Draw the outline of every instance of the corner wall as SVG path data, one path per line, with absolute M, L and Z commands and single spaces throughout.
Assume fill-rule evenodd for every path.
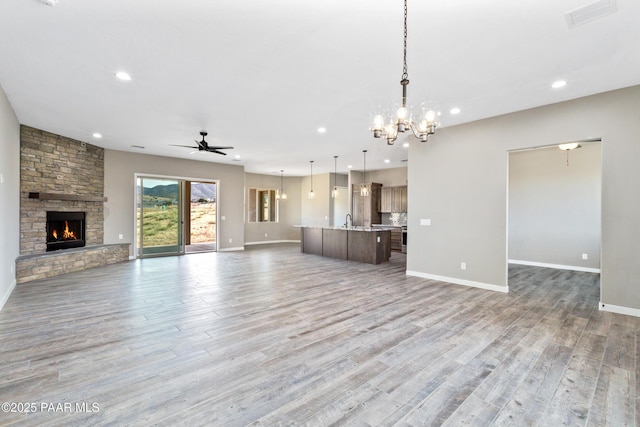
M 640 102 L 640 85 L 628 88 L 439 130 L 427 144 L 411 144 L 408 169 L 410 209 L 408 215 L 408 225 L 411 235 L 408 242 L 407 269 L 423 276 L 441 276 L 452 282 L 469 282 L 489 285 L 507 291 L 507 205 L 508 151 L 593 137 L 602 137 L 602 233 L 601 300 L 607 309 L 627 308 L 636 315 L 640 314 L 640 293 L 638 289 L 638 260 L 640 256 L 640 194 L 636 183 L 640 182 Z M 432 226 L 420 226 L 420 219 L 432 219 Z M 467 262 L 467 270 L 460 270 L 460 262 Z
M 20 171 L 19 167 L 20 157 L 20 128 L 18 120 L 8 98 L 0 85 L 0 207 L 0 239 L 1 243 L 0 248 L 0 310 L 4 306 L 16 284 L 15 261 L 19 255 L 20 237 L 19 231 L 20 217 L 19 211 L 20 207 Z

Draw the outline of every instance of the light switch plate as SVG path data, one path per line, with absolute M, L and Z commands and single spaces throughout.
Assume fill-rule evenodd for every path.
M 430 226 L 431 224 L 431 220 L 429 219 L 420 219 L 420 225 L 423 226 Z

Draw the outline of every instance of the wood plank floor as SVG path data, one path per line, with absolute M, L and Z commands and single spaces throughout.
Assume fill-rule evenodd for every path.
M 202 253 L 178 257 L 145 259 L 18 285 L 0 314 L 0 402 L 33 403 L 36 413 L 0 412 L 0 425 L 65 426 L 75 425 L 258 426 L 294 425 L 415 426 L 421 425 L 592 426 L 635 425 L 638 402 L 639 318 L 598 311 L 599 277 L 595 274 L 516 266 L 510 268 L 510 293 L 504 294 L 405 276 L 405 255 L 393 252 L 391 262 L 375 266 L 301 254 L 297 244 L 253 248 L 241 252 Z

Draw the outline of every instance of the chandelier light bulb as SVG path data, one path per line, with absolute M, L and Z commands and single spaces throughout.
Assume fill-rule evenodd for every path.
M 397 116 L 399 121 L 403 121 L 406 119 L 407 115 L 407 109 L 406 107 L 402 107 L 397 110 Z
M 427 123 L 431 124 L 432 123 L 435 121 L 436 114 L 435 113 L 433 110 L 430 110 L 426 112 L 425 116 Z
M 383 115 L 377 115 L 374 117 L 373 128 L 375 130 L 382 130 L 384 127 L 384 118 L 381 116 Z

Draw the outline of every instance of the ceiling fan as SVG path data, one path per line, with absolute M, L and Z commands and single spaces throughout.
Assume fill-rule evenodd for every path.
M 197 147 L 182 145 L 173 145 L 175 146 L 196 149 L 199 151 L 205 151 L 223 155 L 227 155 L 228 154 L 219 150 L 232 149 L 235 147 L 229 146 L 209 146 L 205 139 L 208 133 L 205 131 L 201 131 L 200 134 L 202 137 L 202 141 L 194 141 L 197 143 Z

